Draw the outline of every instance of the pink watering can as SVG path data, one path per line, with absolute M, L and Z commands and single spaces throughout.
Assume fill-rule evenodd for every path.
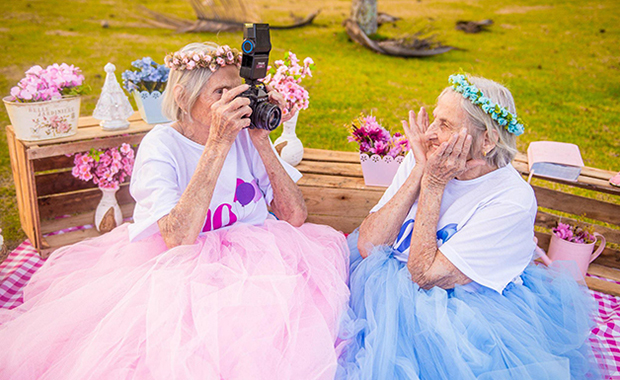
M 588 244 L 570 242 L 562 239 L 553 234 L 551 240 L 548 253 L 545 253 L 540 247 L 536 246 L 536 252 L 545 265 L 550 266 L 555 261 L 573 261 L 576 263 L 582 278 L 585 278 L 589 264 L 597 258 L 601 254 L 605 247 L 606 241 L 603 235 L 595 232 L 594 235 L 596 239 L 601 241 L 600 245 L 597 250 L 593 253 L 596 241 Z M 536 237 L 534 242 L 538 243 Z

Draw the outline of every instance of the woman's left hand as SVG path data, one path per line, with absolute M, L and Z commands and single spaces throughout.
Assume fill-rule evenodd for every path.
M 449 181 L 468 170 L 484 164 L 484 160 L 466 160 L 472 143 L 472 136 L 467 133 L 467 129 L 464 128 L 458 133 L 453 134 L 449 141 L 442 143 L 438 149 L 429 156 L 426 167 L 425 174 L 426 179 L 434 184 L 445 186 Z

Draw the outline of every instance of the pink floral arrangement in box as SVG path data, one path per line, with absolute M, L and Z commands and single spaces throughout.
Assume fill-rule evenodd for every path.
M 12 88 L 10 92 L 10 101 L 25 102 L 36 102 L 61 99 L 65 95 L 80 95 L 86 92 L 89 88 L 83 85 L 84 77 L 81 73 L 81 70 L 74 66 L 63 63 L 59 65 L 55 64 L 51 65 L 44 69 L 38 65 L 32 66 L 29 70 L 25 72 L 26 76 L 19 81 L 18 85 Z
M 557 227 L 553 228 L 552 232 L 559 238 L 569 242 L 583 244 L 590 244 L 596 241 L 596 239 L 592 232 L 587 230 L 580 227 L 574 226 L 564 223 L 558 222 Z
M 120 183 L 124 182 L 126 177 L 131 175 L 134 163 L 135 154 L 133 148 L 128 144 L 124 143 L 119 147 L 115 147 L 102 150 L 91 149 L 90 152 L 78 153 L 74 156 L 74 166 L 72 170 L 73 176 L 84 181 L 89 181 L 91 180 L 101 188 L 118 190 Z
M 353 121 L 350 128 L 351 136 L 347 137 L 349 142 L 358 142 L 360 153 L 370 156 L 375 155 L 379 155 L 380 157 L 389 156 L 393 158 L 400 156 L 404 156 L 410 149 L 408 140 L 405 136 L 398 132 L 393 135 L 378 122 L 374 116 L 364 116 L 363 114 Z
M 300 61 L 295 54 L 289 51 L 285 55 L 284 60 L 276 60 L 273 67 L 269 67 L 268 74 L 263 80 L 263 83 L 271 86 L 283 95 L 287 103 L 286 109 L 284 111 L 284 115 L 294 110 L 300 110 L 307 109 L 309 105 L 309 95 L 306 89 L 301 86 L 301 80 L 308 76 L 312 78 L 312 71 L 314 68 L 314 62 L 311 57 L 306 57 L 303 61 L 303 66 L 300 65 Z
M 377 121 L 374 116 L 366 116 L 362 114 L 351 123 L 350 128 L 351 136 L 348 137 L 348 141 L 358 143 L 360 152 L 360 158 L 365 184 L 369 186 L 389 186 L 391 182 L 406 154 L 410 150 L 409 143 L 406 137 L 398 132 L 393 135 Z

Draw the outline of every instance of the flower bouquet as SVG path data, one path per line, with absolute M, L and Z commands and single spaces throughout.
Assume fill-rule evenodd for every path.
M 556 227 L 552 229 L 552 235 L 547 255 L 538 248 L 537 251 L 542 260 L 546 265 L 550 265 L 555 261 L 574 261 L 578 270 L 574 275 L 577 279 L 583 278 L 587 272 L 589 264 L 599 256 L 605 247 L 606 241 L 603 235 L 593 232 L 592 228 L 583 228 L 565 223 L 558 222 Z M 598 237 L 601 241 L 599 248 L 594 252 L 595 243 Z
M 149 124 L 168 122 L 161 112 L 161 102 L 167 82 L 170 69 L 163 65 L 158 64 L 149 57 L 146 57 L 131 63 L 133 68 L 122 73 L 123 86 L 128 93 L 133 94 L 135 100 L 142 118 Z
M 283 112 L 285 115 L 290 112 L 307 109 L 309 105 L 309 95 L 306 89 L 300 85 L 302 80 L 308 76 L 312 78 L 312 71 L 314 68 L 314 62 L 311 57 L 306 57 L 303 62 L 303 66 L 299 64 L 299 60 L 295 54 L 289 51 L 285 55 L 284 60 L 276 60 L 273 67 L 269 67 L 267 76 L 262 80 L 266 85 L 270 85 L 276 90 L 283 95 L 286 101 L 286 107 Z
M 90 88 L 83 85 L 84 78 L 79 68 L 63 63 L 51 65 L 44 69 L 40 66 L 36 65 L 30 68 L 16 86 L 11 89 L 9 96 L 3 99 L 17 138 L 26 141 L 34 141 L 74 135 L 77 131 L 77 126 L 80 108 L 80 95 L 87 93 Z
M 409 142 L 405 136 L 397 132 L 392 136 L 389 131 L 379 124 L 374 116 L 366 116 L 362 115 L 353 121 L 350 127 L 351 136 L 347 137 L 349 142 L 355 142 L 359 144 L 360 157 L 365 184 L 369 186 L 389 186 L 400 164 L 409 150 Z
M 300 110 L 308 109 L 309 103 L 309 96 L 308 91 L 301 86 L 301 81 L 308 76 L 311 77 L 314 66 L 314 62 L 310 57 L 306 57 L 301 66 L 299 60 L 295 54 L 289 51 L 285 55 L 284 60 L 278 60 L 274 62 L 274 67 L 269 67 L 268 74 L 263 80 L 263 83 L 271 86 L 285 97 L 286 104 L 283 114 L 295 113 L 291 119 L 283 123 L 283 131 L 281 135 L 273 144 L 280 149 L 280 155 L 283 160 L 294 166 L 298 164 L 303 158 L 303 145 L 301 141 L 297 136 L 295 130 Z
M 121 224 L 123 219 L 121 211 L 115 196 L 121 184 L 131 175 L 134 163 L 135 154 L 133 148 L 128 144 L 124 143 L 119 147 L 114 147 L 102 150 L 98 150 L 92 149 L 88 152 L 80 153 L 76 153 L 74 157 L 74 166 L 72 170 L 72 175 L 77 178 L 84 181 L 90 181 L 99 186 L 103 194 L 102 198 L 95 212 L 95 225 L 99 231 L 106 232 Z M 114 225 L 107 220 L 106 215 L 110 215 Z

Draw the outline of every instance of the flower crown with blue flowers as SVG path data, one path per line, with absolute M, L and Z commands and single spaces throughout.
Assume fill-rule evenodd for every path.
M 501 126 L 505 128 L 508 132 L 518 136 L 524 133 L 524 124 L 523 120 L 503 107 L 498 104 L 495 104 L 488 98 L 474 85 L 470 82 L 464 74 L 454 74 L 449 77 L 449 82 L 454 90 L 461 94 L 475 105 L 479 107 Z

